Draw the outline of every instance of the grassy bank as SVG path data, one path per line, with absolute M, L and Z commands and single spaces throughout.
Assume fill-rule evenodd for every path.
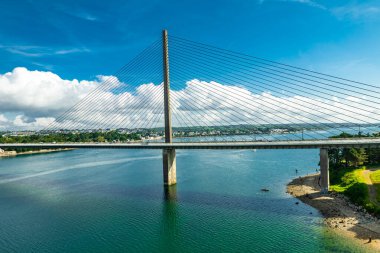
M 378 170 L 376 171 L 372 173 L 371 173 L 370 177 L 374 185 L 374 186 L 376 189 L 377 196 L 376 197 L 377 200 L 380 204 L 380 170 Z
M 369 191 L 369 186 L 366 182 L 363 176 L 363 171 L 367 168 L 364 166 L 358 168 L 354 167 L 331 169 L 330 174 L 330 180 L 331 184 L 330 189 L 336 192 L 341 193 L 348 197 L 352 202 L 365 208 L 368 212 L 380 217 L 380 206 L 376 203 L 370 200 Z M 377 172 L 371 173 L 371 180 L 373 177 L 378 184 L 374 183 L 377 190 L 377 198 L 379 201 L 380 195 L 380 171 L 375 171 Z

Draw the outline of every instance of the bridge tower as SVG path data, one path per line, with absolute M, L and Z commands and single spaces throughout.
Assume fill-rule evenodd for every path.
M 320 151 L 320 180 L 321 192 L 324 193 L 328 193 L 329 187 L 329 164 L 328 149 L 326 148 L 321 148 Z
M 167 30 L 163 30 L 162 34 L 163 54 L 163 66 L 164 88 L 164 106 L 165 128 L 165 143 L 172 143 L 172 130 L 171 119 L 170 96 L 170 87 L 169 64 L 168 37 L 168 33 Z M 174 148 L 167 148 L 163 150 L 163 169 L 164 185 L 168 186 L 176 184 L 176 153 Z

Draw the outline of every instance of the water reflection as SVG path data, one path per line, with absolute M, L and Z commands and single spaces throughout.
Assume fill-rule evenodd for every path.
M 164 189 L 164 200 L 169 202 L 176 201 L 177 199 L 177 190 L 176 185 L 171 185 L 173 186 L 165 186 Z
M 175 241 L 179 231 L 178 216 L 177 189 L 176 184 L 172 186 L 165 186 L 164 188 L 163 209 L 161 222 L 162 226 L 161 243 L 161 247 L 164 251 L 164 249 L 175 249 Z

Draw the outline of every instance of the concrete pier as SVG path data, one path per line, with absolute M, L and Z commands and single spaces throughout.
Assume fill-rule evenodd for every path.
M 321 148 L 320 151 L 320 180 L 321 192 L 323 193 L 327 193 L 329 189 L 329 164 L 328 149 L 326 148 Z
M 176 154 L 175 149 L 163 149 L 163 169 L 164 185 L 167 186 L 173 185 L 176 184 Z

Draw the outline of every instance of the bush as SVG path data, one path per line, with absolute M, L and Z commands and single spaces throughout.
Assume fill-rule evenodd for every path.
M 344 193 L 350 200 L 356 204 L 360 205 L 364 205 L 367 201 L 368 203 L 368 188 L 366 184 L 364 183 L 355 182 L 348 187 Z
M 362 170 L 366 168 L 364 167 L 359 169 L 351 167 L 347 168 L 333 169 L 330 172 L 330 174 L 334 180 L 334 184 L 331 185 L 330 189 L 334 191 L 342 193 L 349 198 L 351 202 L 364 207 L 368 212 L 380 217 L 380 207 L 373 203 L 369 199 L 369 190 L 367 185 L 361 175 Z

